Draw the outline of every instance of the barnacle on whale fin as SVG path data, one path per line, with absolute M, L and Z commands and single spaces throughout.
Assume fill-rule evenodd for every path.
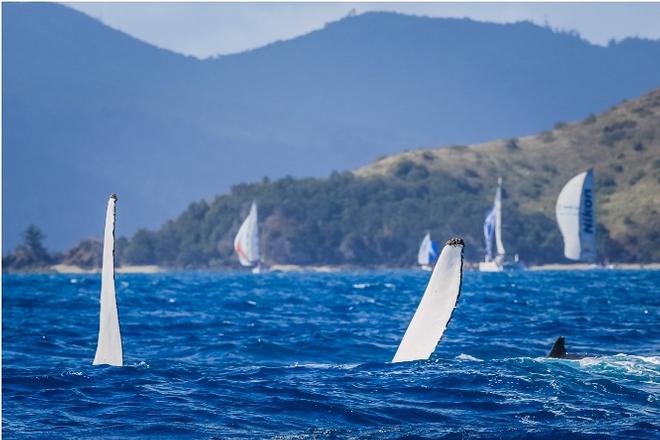
M 464 242 L 463 239 L 459 238 L 454 238 L 447 240 L 446 245 L 453 246 L 464 246 Z
M 110 198 L 115 200 L 115 202 L 118 198 L 116 194 L 117 193 L 111 193 L 110 197 L 109 195 Z

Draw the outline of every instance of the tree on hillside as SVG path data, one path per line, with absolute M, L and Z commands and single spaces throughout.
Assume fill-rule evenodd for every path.
M 38 259 L 48 259 L 48 253 L 44 246 L 43 247 L 43 242 L 46 237 L 39 228 L 35 225 L 30 225 L 26 230 L 23 235 L 24 240 L 24 244 L 34 256 Z
M 154 233 L 141 228 L 135 234 L 130 242 L 126 246 L 122 252 L 122 256 L 126 259 L 125 263 L 138 265 L 145 264 L 156 264 L 161 263 L 155 250 L 155 242 Z
M 51 265 L 55 260 L 46 249 L 43 244 L 45 236 L 38 227 L 34 225 L 30 225 L 23 234 L 24 243 L 17 247 L 14 252 L 3 259 L 3 267 L 9 270 L 41 270 Z
M 103 245 L 101 241 L 96 239 L 87 239 L 80 242 L 80 243 L 64 253 L 61 258 L 62 264 L 77 266 L 85 269 L 102 268 L 102 249 Z

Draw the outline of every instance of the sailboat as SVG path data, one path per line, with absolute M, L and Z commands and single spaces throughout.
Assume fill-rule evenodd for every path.
M 123 351 L 121 334 L 120 330 L 115 290 L 115 274 L 114 261 L 116 205 L 117 198 L 116 194 L 111 194 L 107 203 L 103 248 L 103 256 L 100 301 L 99 329 L 96 353 L 92 365 L 108 364 L 114 366 L 123 366 Z
M 513 262 L 509 261 L 505 261 L 506 252 L 503 244 L 501 231 L 502 221 L 501 192 L 502 194 L 502 178 L 499 176 L 493 206 L 488 212 L 484 224 L 484 234 L 486 249 L 485 261 L 479 263 L 479 270 L 483 272 L 499 272 L 508 269 L 515 269 L 523 267 L 519 263 L 517 253 Z M 493 255 L 493 251 L 492 244 L 495 240 L 496 251 L 496 255 Z
M 556 217 L 564 242 L 564 254 L 566 258 L 577 261 L 595 262 L 597 257 L 596 240 L 596 227 L 594 181 L 593 169 L 589 169 L 575 176 L 566 183 L 558 197 L 556 207 Z
M 438 257 L 438 250 L 437 243 L 432 240 L 429 232 L 424 237 L 420 245 L 418 253 L 418 263 L 423 270 L 430 271 L 433 269 L 433 265 Z
M 449 323 L 458 301 L 461 292 L 464 243 L 462 239 L 453 239 L 448 241 L 442 250 L 425 291 L 392 361 L 393 363 L 428 359 L 433 353 Z
M 493 206 L 487 214 L 484 224 L 484 234 L 486 249 L 485 260 L 479 264 L 479 270 L 483 272 L 496 272 L 505 270 L 503 264 L 505 252 L 501 236 L 501 192 L 502 178 L 499 177 Z M 495 242 L 497 253 L 494 257 L 492 246 L 494 240 Z
M 261 273 L 261 264 L 259 252 L 258 217 L 256 202 L 253 202 L 248 215 L 241 225 L 235 238 L 234 243 L 234 248 L 238 256 L 241 265 L 245 267 L 252 267 L 252 273 Z

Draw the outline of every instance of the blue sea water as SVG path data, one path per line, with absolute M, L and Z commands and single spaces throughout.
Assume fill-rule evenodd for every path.
M 578 272 L 465 273 L 460 303 L 440 345 L 429 361 L 389 364 L 424 289 L 429 273 L 405 271 L 328 274 L 245 274 L 193 273 L 117 276 L 117 289 L 126 367 L 91 366 L 97 337 L 100 277 L 96 275 L 3 275 L 3 348 L 2 421 L 6 438 L 345 438 L 660 438 L 660 272 L 592 271 Z M 577 361 L 546 359 L 554 339 L 566 335 L 568 351 L 602 355 Z

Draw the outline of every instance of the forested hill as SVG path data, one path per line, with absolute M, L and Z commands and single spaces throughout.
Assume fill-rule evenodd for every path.
M 492 203 L 497 175 L 504 178 L 503 209 L 503 238 L 508 252 L 517 253 L 528 263 L 563 261 L 561 239 L 554 218 L 556 198 L 564 183 L 574 175 L 590 167 L 595 169 L 597 188 L 597 210 L 601 260 L 647 262 L 660 261 L 660 223 L 657 218 L 660 207 L 660 89 L 637 99 L 626 102 L 598 116 L 593 115 L 576 124 L 558 124 L 555 128 L 531 137 L 500 140 L 478 145 L 418 150 L 385 158 L 355 172 L 335 173 L 324 179 L 284 179 L 234 186 L 230 193 L 216 197 L 212 202 L 196 202 L 175 220 L 170 221 L 157 231 L 140 231 L 120 248 L 120 258 L 124 263 L 143 264 L 151 263 L 174 267 L 217 267 L 238 264 L 231 247 L 233 238 L 252 201 L 258 200 L 263 253 L 266 263 L 385 265 L 411 265 L 415 260 L 418 245 L 426 230 L 439 240 L 457 236 L 465 237 L 467 259 L 479 260 L 483 252 L 482 225 L 484 214 Z
M 5 251 L 15 247 L 23 230 L 33 222 L 48 235 L 46 244 L 59 250 L 99 231 L 96 203 L 114 191 L 121 195 L 123 229 L 130 235 L 139 227 L 156 227 L 183 210 L 191 200 L 208 199 L 238 183 L 285 176 L 326 176 L 333 170 L 354 169 L 378 158 L 421 146 L 482 142 L 486 140 L 534 133 L 559 120 L 575 120 L 660 86 L 660 42 L 631 38 L 604 46 L 593 45 L 574 34 L 558 32 L 529 23 L 493 24 L 469 20 L 419 17 L 388 13 L 369 13 L 339 20 L 311 33 L 240 54 L 200 60 L 153 47 L 64 6 L 51 3 L 2 3 L 3 244 Z

